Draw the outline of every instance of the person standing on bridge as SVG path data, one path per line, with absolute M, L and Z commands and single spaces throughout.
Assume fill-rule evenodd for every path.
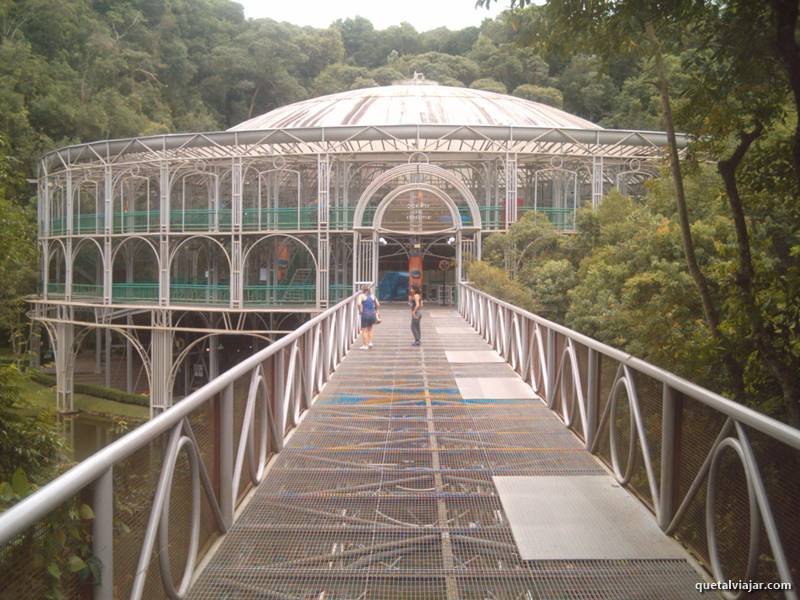
M 377 320 L 378 310 L 380 305 L 377 299 L 372 293 L 370 286 L 364 285 L 357 299 L 357 307 L 360 314 L 362 333 L 362 343 L 361 350 L 367 350 L 373 347 L 373 333 L 372 329 Z
M 419 286 L 413 285 L 409 290 L 409 303 L 411 310 L 411 329 L 414 339 L 413 346 L 421 346 L 421 320 L 422 314 L 421 310 L 422 306 L 421 292 Z

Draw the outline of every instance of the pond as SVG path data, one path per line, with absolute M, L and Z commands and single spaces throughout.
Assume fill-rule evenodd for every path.
M 73 415 L 58 416 L 62 435 L 68 447 L 68 458 L 76 462 L 82 461 L 128 432 L 140 423 L 136 420 L 116 418 L 81 412 Z

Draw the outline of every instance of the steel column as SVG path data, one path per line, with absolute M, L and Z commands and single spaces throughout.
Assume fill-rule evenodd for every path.
M 660 470 L 661 474 L 659 500 L 658 523 L 662 530 L 666 530 L 673 518 L 676 506 L 677 494 L 676 486 L 679 467 L 682 397 L 668 385 L 664 383 L 662 395 L 662 418 Z
M 55 324 L 55 334 L 54 347 L 56 371 L 57 410 L 62 413 L 69 413 L 74 411 L 73 385 L 74 377 L 73 371 L 74 367 L 74 326 L 70 323 L 60 322 Z M 70 315 L 68 307 L 59 307 L 62 319 L 68 319 Z
M 172 405 L 172 390 L 170 386 L 170 377 L 173 365 L 173 352 L 172 352 L 174 332 L 171 328 L 171 319 L 168 311 L 159 310 L 153 312 L 152 318 L 151 365 L 150 411 L 152 416 Z
M 593 209 L 597 209 L 601 202 L 604 194 L 603 185 L 604 178 L 603 173 L 603 156 L 592 156 L 592 205 Z
M 513 153 L 506 153 L 505 164 L 505 226 L 507 228 L 517 220 L 517 156 Z
M 113 465 L 105 471 L 105 473 L 94 482 L 92 507 L 94 514 L 94 518 L 92 522 L 92 549 L 94 556 L 100 560 L 100 581 L 94 585 L 93 596 L 94 600 L 113 600 L 114 596 L 114 538 L 113 509 L 114 500 L 113 481 Z
M 330 257 L 329 213 L 330 193 L 330 161 L 327 154 L 320 154 L 317 158 L 317 194 L 318 208 L 317 231 L 317 255 L 316 300 L 317 308 L 324 309 L 329 306 L 329 285 L 330 277 L 329 273 Z

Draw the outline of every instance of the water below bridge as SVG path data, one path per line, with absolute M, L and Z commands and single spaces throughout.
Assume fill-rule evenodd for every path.
M 244 598 L 431 598 L 684 598 L 693 596 L 701 576 L 678 544 L 660 533 L 647 510 L 617 485 L 602 466 L 490 348 L 452 309 L 436 308 L 423 316 L 423 346 L 412 348 L 407 310 L 386 309 L 383 323 L 376 326 L 375 347 L 367 352 L 354 347 L 275 459 L 264 482 L 253 493 L 234 526 L 204 568 L 188 596 L 195 599 Z

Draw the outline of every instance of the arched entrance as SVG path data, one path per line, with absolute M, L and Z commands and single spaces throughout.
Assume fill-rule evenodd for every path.
M 370 186 L 361 197 L 356 212 L 354 242 L 354 281 L 375 283 L 379 297 L 384 301 L 405 301 L 408 285 L 419 284 L 429 302 L 455 303 L 457 283 L 462 280 L 464 261 L 475 257 L 479 243 L 480 219 L 476 203 L 467 189 L 455 176 L 441 168 L 425 164 L 403 166 L 402 170 L 411 181 L 397 181 L 398 168 L 390 170 Z M 385 193 L 377 204 L 372 196 L 383 187 Z M 446 182 L 447 186 L 433 185 L 437 179 Z M 434 175 L 429 181 L 424 181 L 426 173 Z M 387 190 L 385 184 L 390 182 L 396 184 Z M 451 196 L 454 190 L 461 197 L 456 199 Z

